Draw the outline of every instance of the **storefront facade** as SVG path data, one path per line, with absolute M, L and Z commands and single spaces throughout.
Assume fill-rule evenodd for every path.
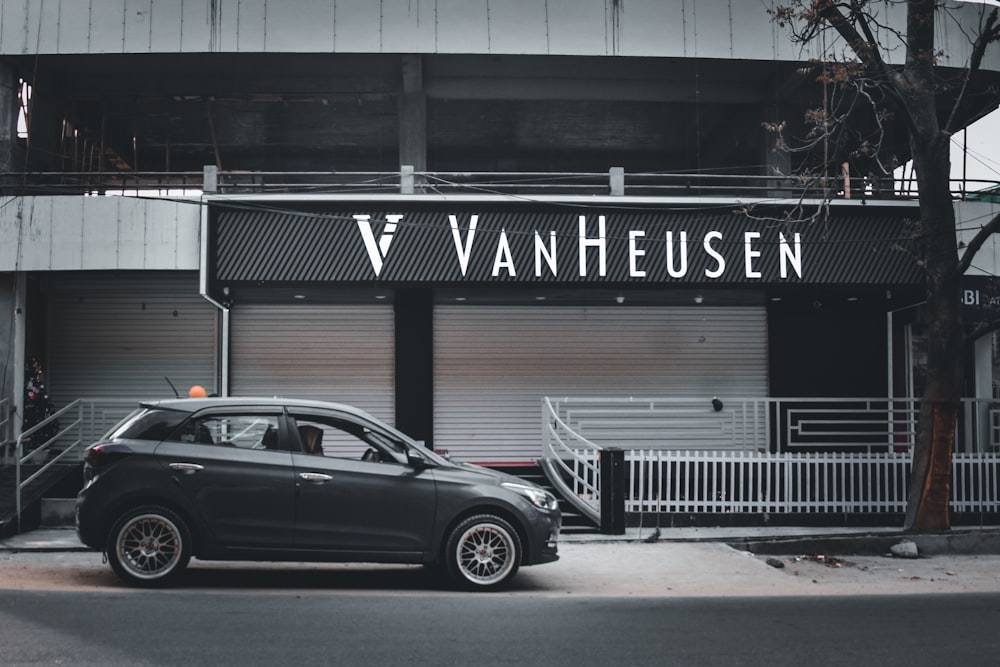
M 693 208 L 655 201 L 604 200 L 527 202 L 499 198 L 460 200 L 396 198 L 386 200 L 222 198 L 207 201 L 201 288 L 223 314 L 218 383 L 220 393 L 310 396 L 356 404 L 460 460 L 507 465 L 534 461 L 541 453 L 541 400 L 543 396 L 693 398 L 770 396 L 776 388 L 787 396 L 889 395 L 888 311 L 913 303 L 921 279 L 911 259 L 894 244 L 916 208 L 835 206 L 826 224 L 786 227 L 749 216 L 733 202 Z

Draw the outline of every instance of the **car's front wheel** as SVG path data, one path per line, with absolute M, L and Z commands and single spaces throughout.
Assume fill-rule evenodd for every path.
M 521 542 L 515 529 L 504 519 L 494 515 L 485 514 L 469 517 L 460 523 L 452 530 L 446 543 L 445 556 L 445 566 L 452 580 L 461 587 L 473 590 L 488 590 L 500 588 L 510 581 L 517 571 L 521 561 Z
M 190 558 L 190 532 L 185 523 L 177 514 L 166 508 L 155 506 L 135 508 L 121 515 L 111 530 L 107 547 L 107 555 L 113 571 L 123 580 L 134 585 L 145 586 L 164 585 L 184 570 Z

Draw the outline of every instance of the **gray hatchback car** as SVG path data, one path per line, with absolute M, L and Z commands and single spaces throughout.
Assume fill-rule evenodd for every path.
M 339 404 L 283 398 L 204 398 L 146 402 L 85 452 L 84 484 L 76 503 L 77 533 L 84 544 L 104 552 L 117 575 L 130 584 L 165 585 L 183 571 L 190 559 L 410 563 L 440 568 L 456 585 L 477 591 L 498 588 L 510 581 L 520 567 L 558 560 L 557 543 L 561 520 L 555 497 L 543 489 L 518 478 L 484 468 L 451 462 L 418 445 L 405 435 L 356 408 Z

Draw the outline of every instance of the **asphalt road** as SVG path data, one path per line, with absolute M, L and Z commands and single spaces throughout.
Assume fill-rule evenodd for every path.
M 1000 652 L 1000 556 L 938 556 L 911 561 L 879 557 L 781 556 L 782 569 L 720 543 L 632 543 L 563 544 L 560 562 L 522 569 L 509 591 L 491 594 L 453 592 L 418 567 L 403 566 L 210 563 L 196 561 L 173 590 L 142 590 L 121 585 L 96 553 L 0 552 L 0 664 L 9 665 L 408 665 L 828 665 L 994 665 Z
M 126 595 L 96 592 L 5 591 L 0 602 L 0 651 L 5 665 L 416 665 L 866 665 L 994 665 L 1000 648 L 1000 594 L 792 598 L 614 598 L 460 594 L 416 595 L 387 590 L 377 596 L 322 592 L 203 592 L 191 589 Z

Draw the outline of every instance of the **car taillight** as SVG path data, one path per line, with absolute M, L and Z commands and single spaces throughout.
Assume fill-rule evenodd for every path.
M 84 457 L 85 463 L 93 468 L 103 468 L 133 453 L 131 449 L 125 444 L 117 443 L 102 443 L 93 445 L 87 449 Z

